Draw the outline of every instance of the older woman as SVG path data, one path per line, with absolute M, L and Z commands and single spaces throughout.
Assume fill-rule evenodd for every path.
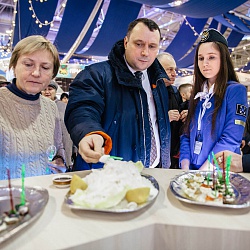
M 7 179 L 6 169 L 9 168 L 10 172 L 12 178 L 20 178 L 22 165 L 24 164 L 26 168 L 26 176 L 42 175 L 52 172 L 65 172 L 64 159 L 64 153 L 59 115 L 56 104 L 47 98 L 40 95 L 41 90 L 47 87 L 51 80 L 56 76 L 60 64 L 58 52 L 52 43 L 42 36 L 31 36 L 25 38 L 17 43 L 11 56 L 9 68 L 13 69 L 15 77 L 12 83 L 7 86 L 0 89 L 0 179 Z M 53 144 L 56 148 L 56 159 L 52 162 L 46 151 Z M 50 167 L 48 172 L 48 166 Z

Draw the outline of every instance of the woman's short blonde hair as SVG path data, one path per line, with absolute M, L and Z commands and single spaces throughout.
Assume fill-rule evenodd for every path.
M 20 56 L 27 54 L 31 54 L 37 51 L 41 50 L 45 50 L 51 53 L 52 56 L 54 61 L 53 76 L 52 78 L 55 78 L 58 72 L 60 65 L 59 55 L 57 50 L 56 48 L 49 40 L 42 36 L 38 35 L 33 35 L 25 38 L 19 41 L 14 48 L 12 55 L 10 60 L 9 69 L 14 68 L 15 68 L 18 60 Z

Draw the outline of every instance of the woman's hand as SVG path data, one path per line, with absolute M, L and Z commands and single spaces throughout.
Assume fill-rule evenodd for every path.
M 48 166 L 51 171 L 52 174 L 65 173 L 66 171 L 66 167 L 62 158 L 58 158 L 54 160 L 53 161 L 48 163 Z
M 188 159 L 183 159 L 181 162 L 181 169 L 185 170 L 189 170 L 190 162 Z

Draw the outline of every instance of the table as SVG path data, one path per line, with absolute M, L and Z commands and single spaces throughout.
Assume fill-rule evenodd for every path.
M 195 205 L 182 202 L 176 199 L 169 188 L 170 180 L 183 170 L 147 169 L 142 172 L 154 176 L 158 182 L 160 187 L 160 192 L 154 204 L 142 210 L 133 213 L 115 214 L 83 211 L 79 210 L 72 210 L 64 204 L 64 197 L 69 189 L 59 189 L 53 186 L 52 181 L 53 175 L 26 178 L 25 182 L 27 186 L 40 186 L 46 188 L 49 193 L 49 200 L 41 216 L 16 236 L 3 243 L 0 247 L 2 249 L 24 250 L 77 249 L 82 249 L 93 250 L 97 249 L 110 250 L 128 250 L 141 249 L 145 250 L 180 249 L 187 249 L 194 250 L 198 249 L 243 250 L 248 250 L 250 245 L 250 208 L 239 209 L 221 208 Z M 21 180 L 17 179 L 12 181 L 12 185 L 21 185 Z M 82 177 L 86 174 L 86 171 L 75 172 Z M 242 174 L 245 178 L 250 179 L 250 174 Z M 7 181 L 0 181 L 0 185 L 7 185 Z

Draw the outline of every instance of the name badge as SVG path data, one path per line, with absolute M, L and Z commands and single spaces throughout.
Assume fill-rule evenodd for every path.
M 195 145 L 194 152 L 196 154 L 200 154 L 200 153 L 202 146 L 202 142 L 198 141 L 195 141 Z

